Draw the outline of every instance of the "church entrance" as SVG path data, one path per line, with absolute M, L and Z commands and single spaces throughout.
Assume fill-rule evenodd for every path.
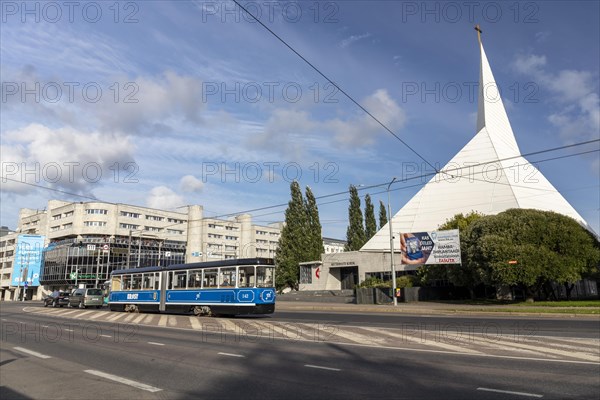
M 341 290 L 351 289 L 354 289 L 358 282 L 358 267 L 344 267 L 340 269 Z

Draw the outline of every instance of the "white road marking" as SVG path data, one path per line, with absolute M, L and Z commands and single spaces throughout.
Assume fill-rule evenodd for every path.
M 196 330 L 200 330 L 202 329 L 202 325 L 201 324 L 198 320 L 198 317 L 194 316 L 190 316 L 189 318 L 192 329 Z
M 131 322 L 134 324 L 138 324 L 147 316 L 143 315 L 140 315 L 142 316 L 139 316 L 135 319 Z
M 158 326 L 166 326 L 168 318 L 168 316 L 166 315 L 162 315 L 161 314 L 160 319 L 158 322 Z
M 313 365 L 307 364 L 303 366 L 305 367 L 319 369 L 334 371 L 341 371 L 341 369 L 328 367 Z
M 106 321 L 115 321 L 117 319 L 121 318 L 126 314 L 120 313 L 117 314 L 112 316 L 111 316 L 106 319 Z
M 110 338 L 113 336 L 109 335 L 102 334 L 99 336 L 104 337 Z
M 143 390 L 151 392 L 157 392 L 162 390 L 162 389 L 131 380 L 118 376 L 110 374 L 95 370 L 85 370 L 84 372 L 107 379 L 111 380 L 127 385 Z
M 166 344 L 155 342 L 147 342 L 148 344 L 160 346 L 164 346 Z
M 217 354 L 221 355 L 233 357 L 245 358 L 245 356 L 244 355 L 229 353 L 227 353 L 220 352 Z
M 511 391 L 495 389 L 479 387 L 475 390 L 481 391 L 485 391 L 492 392 L 509 394 L 521 396 L 531 397 L 542 398 L 543 396 L 544 395 L 530 393 L 522 392 Z
M 89 319 L 94 319 L 104 315 L 105 315 L 107 314 L 100 312 L 98 312 L 88 318 Z
M 86 311 L 82 312 L 73 317 L 74 318 L 79 318 L 83 316 L 94 312 L 95 311 Z
M 14 347 L 14 350 L 16 350 L 33 356 L 44 359 L 48 359 L 52 357 L 51 356 L 45 355 L 34 351 L 19 347 Z

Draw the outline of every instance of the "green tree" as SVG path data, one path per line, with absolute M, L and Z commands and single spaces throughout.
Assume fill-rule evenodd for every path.
M 379 229 L 380 229 L 386 225 L 388 221 L 386 207 L 382 201 L 380 199 L 379 216 Z
M 304 261 L 309 261 L 320 260 L 321 255 L 324 253 L 324 249 L 322 235 L 322 227 L 320 221 L 318 207 L 314 196 L 310 188 L 307 186 L 305 191 L 306 195 L 306 208 L 308 231 L 307 231 L 309 243 L 303 258 L 308 258 Z
M 463 266 L 487 285 L 500 285 L 519 286 L 524 290 L 528 299 L 532 299 L 534 294 L 549 286 L 550 282 L 571 285 L 594 271 L 600 261 L 600 252 L 597 239 L 570 217 L 552 212 L 527 209 L 511 209 L 496 215 L 481 217 L 475 221 L 466 229 L 464 237 Z M 516 264 L 509 264 L 508 261 L 516 261 Z
M 363 224 L 363 217 L 357 188 L 350 184 L 349 191 L 350 195 L 349 214 L 349 225 L 347 229 L 347 243 L 345 247 L 345 251 L 355 251 L 360 249 L 366 241 L 365 236 L 365 230 Z
M 365 237 L 366 241 L 370 240 L 377 232 L 377 226 L 375 217 L 374 212 L 374 207 L 371 200 L 370 196 L 367 194 L 365 197 Z
M 295 181 L 290 184 L 291 198 L 285 213 L 285 223 L 281 233 L 278 246 L 275 257 L 277 269 L 276 278 L 276 286 L 279 291 L 286 287 L 297 289 L 299 281 L 299 263 L 305 261 L 309 261 L 305 254 L 306 250 L 309 246 L 309 241 L 306 233 L 309 232 L 306 208 L 299 183 Z

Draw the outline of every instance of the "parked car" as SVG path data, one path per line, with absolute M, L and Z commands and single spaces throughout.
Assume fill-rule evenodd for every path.
M 44 307 L 51 305 L 54 307 L 62 307 L 69 304 L 69 293 L 62 291 L 54 291 L 43 300 Z
M 102 307 L 103 303 L 103 292 L 101 289 L 89 288 L 84 289 L 77 289 L 73 292 L 69 298 L 68 303 L 69 307 L 74 307 L 85 308 L 90 306 L 94 306 L 98 308 Z

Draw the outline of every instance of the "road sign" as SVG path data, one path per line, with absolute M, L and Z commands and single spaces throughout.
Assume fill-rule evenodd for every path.
M 87 250 L 90 251 L 95 251 L 96 249 L 96 245 L 94 244 L 87 244 Z
M 171 251 L 166 251 L 165 253 L 165 257 L 171 257 Z
M 103 250 L 105 250 L 105 251 L 109 250 L 109 246 L 110 245 L 107 244 L 103 245 Z

